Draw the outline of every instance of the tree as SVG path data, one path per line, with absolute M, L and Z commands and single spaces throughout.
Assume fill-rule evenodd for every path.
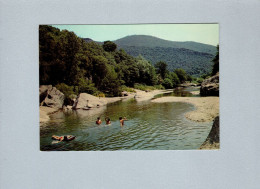
M 186 73 L 183 69 L 179 68 L 180 69 L 175 69 L 174 73 L 176 73 L 180 81 L 180 83 L 182 83 L 187 80 L 187 74 Z
M 110 41 L 105 41 L 103 45 L 103 49 L 108 52 L 114 52 L 116 50 L 117 46 L 116 44 Z
M 170 74 L 170 79 L 172 80 L 173 86 L 174 87 L 176 87 L 180 82 L 180 81 L 176 73 L 172 72 Z
M 157 80 L 156 76 L 155 69 L 151 64 L 150 62 L 149 62 L 144 58 L 140 55 L 136 58 L 137 60 L 137 65 L 139 72 L 139 78 L 137 82 L 139 83 L 143 83 L 147 85 L 155 85 Z
M 102 56 L 94 56 L 93 59 L 93 70 L 92 74 L 94 82 L 97 88 L 99 88 L 102 80 L 106 75 L 108 70 L 107 69 L 107 59 L 106 59 Z
M 106 75 L 102 81 L 101 83 L 100 90 L 104 91 L 109 96 L 119 96 L 121 91 L 120 90 L 120 81 L 119 81 L 116 73 L 113 67 L 111 65 L 109 68 L 108 66 L 108 71 Z
M 214 64 L 213 65 L 212 73 L 211 74 L 212 76 L 216 74 L 218 71 L 219 73 L 219 45 L 217 45 L 217 52 L 213 60 L 212 60 Z
M 155 65 L 157 75 L 158 74 L 160 74 L 163 79 L 165 78 L 165 75 L 167 71 L 167 64 L 165 62 L 159 61 L 161 62 L 157 62 Z
M 168 89 L 173 88 L 173 84 L 170 78 L 165 78 L 162 84 L 166 89 Z

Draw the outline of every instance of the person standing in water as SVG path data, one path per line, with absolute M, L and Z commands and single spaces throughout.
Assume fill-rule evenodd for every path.
M 124 124 L 124 121 L 127 120 L 126 117 L 122 118 L 123 117 L 119 117 L 120 123 L 121 128 Z
M 110 125 L 111 123 L 110 118 L 107 117 L 106 119 L 105 117 L 106 125 Z
M 99 125 L 103 122 L 101 120 L 99 116 L 96 121 L 96 124 Z

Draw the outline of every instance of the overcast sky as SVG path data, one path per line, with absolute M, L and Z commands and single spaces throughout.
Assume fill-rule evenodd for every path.
M 163 39 L 167 40 L 176 41 L 193 41 L 216 46 L 219 42 L 219 24 L 138 24 L 134 25 L 51 25 L 62 30 L 65 29 L 72 31 L 78 36 L 84 38 L 90 38 L 96 41 L 103 41 L 110 40 L 112 41 L 126 36 L 133 35 L 149 35 Z

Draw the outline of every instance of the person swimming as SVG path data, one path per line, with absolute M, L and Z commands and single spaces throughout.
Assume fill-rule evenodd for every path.
M 99 116 L 96 121 L 96 124 L 99 125 L 103 122 L 101 120 Z
M 126 117 L 122 118 L 123 117 L 119 117 L 120 122 L 120 126 L 123 126 L 124 125 L 124 121 L 127 120 Z
M 106 125 L 110 125 L 111 123 L 111 121 L 109 117 L 107 117 L 105 118 L 106 124 Z

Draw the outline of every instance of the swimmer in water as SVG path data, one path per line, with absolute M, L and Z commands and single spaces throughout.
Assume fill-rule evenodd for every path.
M 107 117 L 106 119 L 105 117 L 106 125 L 110 125 L 111 123 L 110 118 Z
M 123 117 L 119 117 L 120 123 L 121 128 L 124 124 L 124 121 L 127 120 L 126 117 L 122 118 Z
M 103 122 L 101 120 L 99 116 L 96 121 L 96 124 L 99 125 Z

